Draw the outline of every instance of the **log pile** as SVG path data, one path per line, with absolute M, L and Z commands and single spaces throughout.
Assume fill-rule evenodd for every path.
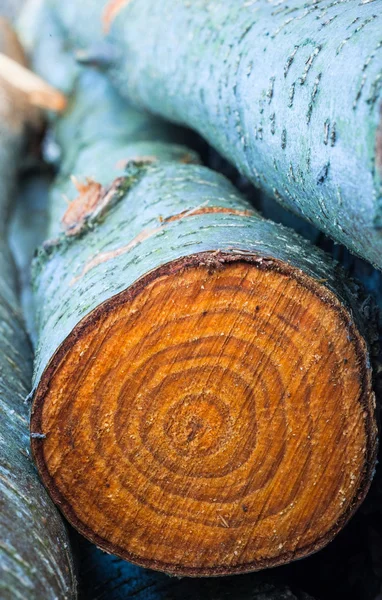
M 379 321 L 376 304 L 381 302 L 380 277 L 371 265 L 382 268 L 379 83 L 378 0 L 358 5 L 353 1 L 279 4 L 269 2 L 175 1 L 35 0 L 28 4 L 18 28 L 34 68 L 34 74 L 0 58 L 0 74 L 40 119 L 33 103 L 50 110 L 50 128 L 59 152 L 58 171 L 48 193 L 46 238 L 35 255 L 32 269 L 36 340 L 30 414 L 31 448 L 42 483 L 69 523 L 90 542 L 78 538 L 79 598 L 216 598 L 306 599 L 297 570 L 214 580 L 175 581 L 149 570 L 195 578 L 248 573 L 287 564 L 323 549 L 345 526 L 367 496 L 377 464 L 377 402 L 380 391 Z M 332 256 L 345 260 L 320 234 L 277 211 L 263 193 L 257 203 L 265 217 L 226 176 L 204 164 L 193 139 L 179 124 L 196 130 L 255 185 L 370 263 L 366 270 L 360 260 L 350 259 L 350 268 L 366 283 L 366 291 Z M 14 181 L 21 153 L 7 142 L 14 172 L 0 182 Z M 67 554 L 67 597 L 75 594 L 71 555 Z M 23 229 L 19 223 L 14 243 L 18 252 Z M 38 527 L 47 519 L 37 513 Z M 115 556 L 104 557 L 95 546 Z M 348 77 L 339 77 L 348 64 Z

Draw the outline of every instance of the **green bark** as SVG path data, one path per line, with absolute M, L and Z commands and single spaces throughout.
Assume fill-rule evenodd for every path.
M 28 422 L 29 408 L 25 400 L 30 389 L 32 370 L 32 354 L 30 344 L 25 330 L 18 299 L 16 271 L 6 239 L 7 220 L 10 206 L 15 197 L 15 182 L 22 149 L 25 142 L 25 122 L 19 116 L 20 104 L 14 97 L 14 92 L 1 80 L 0 127 L 0 356 L 0 596 L 2 600 L 12 600 L 71 599 L 75 597 L 75 581 L 67 533 L 60 517 L 38 477 L 30 456 Z
M 159 3 L 154 0 L 129 0 L 113 20 L 109 37 L 112 47 L 108 52 L 109 68 L 119 91 L 139 105 L 170 120 L 194 128 L 256 185 L 327 234 L 376 266 L 382 268 L 382 128 L 381 117 L 382 81 L 381 0 L 370 2 L 326 0 L 280 2 L 238 2 L 234 0 L 165 0 Z M 103 38 L 100 22 L 105 3 L 101 0 L 78 3 L 49 0 L 53 5 L 68 34 L 79 47 L 91 49 Z

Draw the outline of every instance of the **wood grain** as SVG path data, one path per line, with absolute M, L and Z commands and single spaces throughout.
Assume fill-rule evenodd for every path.
M 159 268 L 96 309 L 74 329 L 45 372 L 34 402 L 31 430 L 42 434 L 31 441 L 38 468 L 55 501 L 73 525 L 102 548 L 138 564 L 177 574 L 204 575 L 243 572 L 277 564 L 303 556 L 323 546 L 342 527 L 364 495 L 370 477 L 375 449 L 374 404 L 365 346 L 348 313 L 328 289 L 285 263 L 230 256 L 219 263 L 209 254 L 185 258 Z

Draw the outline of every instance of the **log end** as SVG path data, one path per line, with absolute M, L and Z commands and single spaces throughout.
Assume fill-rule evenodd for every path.
M 184 258 L 156 269 L 88 315 L 64 342 L 46 369 L 35 396 L 31 424 L 33 453 L 45 485 L 70 522 L 83 534 L 105 550 L 140 565 L 179 575 L 214 575 L 240 573 L 284 563 L 308 555 L 328 543 L 352 515 L 366 494 L 374 470 L 376 446 L 375 406 L 367 348 L 348 311 L 323 284 L 280 261 L 240 255 L 205 253 Z

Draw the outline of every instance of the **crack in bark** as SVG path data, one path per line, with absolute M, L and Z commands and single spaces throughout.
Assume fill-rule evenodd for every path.
M 163 219 L 158 227 L 144 229 L 127 244 L 117 249 L 101 253 L 94 257 L 85 264 L 80 274 L 70 281 L 70 287 L 84 277 L 84 275 L 97 266 L 108 261 L 118 257 L 130 251 L 136 246 L 164 229 L 168 224 L 188 217 L 206 214 L 213 214 L 220 213 L 249 217 L 255 215 L 255 211 L 247 210 L 232 209 L 227 207 L 209 207 L 201 205 L 195 208 Z

